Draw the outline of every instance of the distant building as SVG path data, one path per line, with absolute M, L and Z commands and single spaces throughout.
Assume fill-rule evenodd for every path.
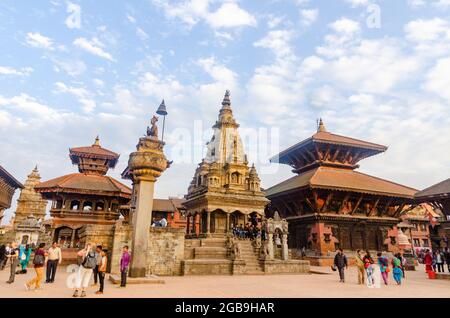
M 0 225 L 2 220 L 4 212 L 6 209 L 10 208 L 13 195 L 14 195 L 15 190 L 19 188 L 22 189 L 23 185 L 18 181 L 5 169 L 0 165 Z
M 450 237 L 450 178 L 439 183 L 429 187 L 415 194 L 415 201 L 418 203 L 429 203 L 436 210 L 440 210 L 442 213 L 442 217 L 436 219 L 437 223 L 435 227 L 431 227 L 431 232 L 430 234 L 433 248 L 437 248 L 450 247 L 449 241 Z

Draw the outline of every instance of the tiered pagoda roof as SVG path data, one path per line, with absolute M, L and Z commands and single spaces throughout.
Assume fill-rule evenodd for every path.
M 125 185 L 111 177 L 106 176 L 108 169 L 116 166 L 119 156 L 120 155 L 102 147 L 101 147 L 98 136 L 93 145 L 86 147 L 70 148 L 70 158 L 73 164 L 78 164 L 79 173 L 74 173 L 55 178 L 41 183 L 35 187 L 37 191 L 48 197 L 53 193 L 68 193 L 89 194 L 119 197 L 127 198 L 131 198 L 131 189 Z
M 359 167 L 358 162 L 363 159 L 383 152 L 387 150 L 386 146 L 334 134 L 327 132 L 322 120 L 320 120 L 318 131 L 311 137 L 287 149 L 270 159 L 270 161 L 290 165 L 298 175 L 266 190 L 268 196 L 278 193 L 283 193 L 302 188 L 338 190 L 394 197 L 401 197 L 411 199 L 418 190 L 379 178 L 355 171 L 354 170 Z
M 41 183 L 36 187 L 39 192 L 66 193 L 75 193 L 92 194 L 92 193 L 110 196 L 119 196 L 129 198 L 131 195 L 131 189 L 125 185 L 111 177 L 92 174 L 73 173 L 68 175 L 63 176 Z
M 354 192 L 395 197 L 399 197 L 412 198 L 417 190 L 396 183 L 355 171 L 330 167 L 321 166 L 297 176 L 295 176 L 265 191 L 267 195 L 283 192 L 287 192 L 301 188 L 324 189 L 342 191 L 350 191 Z

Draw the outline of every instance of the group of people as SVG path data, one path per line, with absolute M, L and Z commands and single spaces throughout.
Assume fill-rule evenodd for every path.
M 58 264 L 60 264 L 62 260 L 62 255 L 61 250 L 55 242 L 48 250 L 49 251 L 44 250 L 45 244 L 41 243 L 34 251 L 33 266 L 35 270 L 35 277 L 26 284 L 28 290 L 33 284 L 36 289 L 41 289 L 41 282 L 44 276 L 44 266 L 46 269 L 46 283 L 53 283 L 55 279 L 56 271 Z M 29 245 L 18 245 L 15 241 L 9 244 L 0 246 L 0 270 L 3 270 L 9 261 L 10 267 L 10 276 L 7 282 L 9 284 L 14 283 L 16 274 L 26 274 L 27 270 L 33 250 L 33 246 Z
M 233 226 L 232 229 L 233 236 L 238 239 L 244 240 L 246 239 L 253 240 L 259 238 L 263 239 L 264 240 L 263 236 L 264 234 L 263 232 L 258 225 L 254 225 L 250 223 L 246 223 L 245 226 L 241 224 L 238 226 Z
M 165 217 L 159 217 L 157 218 L 153 218 L 151 226 L 154 227 L 167 227 L 168 223 Z
M 95 247 L 95 249 L 93 244 L 87 243 L 85 247 L 78 252 L 77 255 L 79 259 L 79 265 L 76 273 L 74 297 L 86 297 L 86 290 L 89 286 L 92 274 L 94 277 L 94 286 L 96 286 L 99 281 L 99 289 L 95 294 L 104 294 L 104 285 L 108 262 L 107 253 L 100 244 Z M 126 283 L 131 257 L 128 246 L 124 246 L 122 249 L 122 255 L 120 261 L 121 283 L 119 287 L 126 287 Z
M 32 251 L 32 246 L 22 244 L 17 249 L 17 245 L 8 244 L 6 245 L 0 245 L 0 270 L 4 269 L 9 259 L 17 260 L 19 264 L 15 264 L 21 266 L 20 270 L 16 270 L 14 274 L 25 274 L 27 271 L 27 267 Z M 16 258 L 16 252 L 18 253 Z
M 89 243 L 77 253 L 78 261 L 78 265 L 75 278 L 75 289 L 73 297 L 85 297 L 88 286 L 93 275 L 95 287 L 99 282 L 99 288 L 95 294 L 103 294 L 104 288 L 105 276 L 108 262 L 107 251 L 103 249 L 101 245 L 95 246 Z M 54 283 L 58 266 L 62 261 L 62 252 L 57 243 L 55 241 L 49 249 L 45 249 L 45 243 L 41 243 L 34 250 L 34 256 L 32 262 L 34 268 L 35 274 L 33 278 L 25 283 L 26 290 L 41 290 L 44 277 L 44 273 L 46 277 L 45 283 L 50 284 Z M 9 244 L 0 246 L 0 270 L 3 270 L 9 262 L 10 268 L 10 277 L 7 283 L 10 284 L 14 283 L 16 274 L 26 274 L 28 265 L 33 251 L 33 247 L 29 245 L 19 246 L 15 241 Z M 120 261 L 121 282 L 120 287 L 125 287 L 126 284 L 131 257 L 128 246 L 124 246 L 122 250 L 122 255 Z
M 422 263 L 425 264 L 426 272 L 432 271 L 441 273 L 445 273 L 444 266 L 445 263 L 450 274 L 450 252 L 448 246 L 443 250 L 435 250 L 432 252 L 428 249 L 423 253 L 422 258 Z
M 394 254 L 390 262 L 388 257 L 381 254 L 381 252 L 377 253 L 377 262 L 376 264 L 369 251 L 364 251 L 358 250 L 355 255 L 355 259 L 358 272 L 358 284 L 367 284 L 368 288 L 374 286 L 376 281 L 375 275 L 376 265 L 379 269 L 380 276 L 385 285 L 389 285 L 389 275 L 392 267 L 392 272 L 393 278 L 397 285 L 401 285 L 403 277 L 405 279 L 405 272 L 404 267 L 406 264 L 406 260 L 400 253 Z M 332 268 L 339 271 L 340 282 L 345 283 L 345 271 L 348 267 L 348 260 L 342 249 L 339 249 L 335 256 Z

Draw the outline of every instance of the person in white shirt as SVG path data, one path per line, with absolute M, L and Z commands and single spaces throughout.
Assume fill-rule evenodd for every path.
M 46 279 L 45 283 L 54 283 L 57 267 L 62 261 L 62 254 L 61 250 L 56 242 L 54 242 L 48 251 L 48 255 L 46 273 Z

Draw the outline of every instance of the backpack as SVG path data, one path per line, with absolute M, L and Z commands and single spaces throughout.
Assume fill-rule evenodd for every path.
M 90 269 L 94 269 L 97 264 L 96 255 L 97 254 L 93 252 L 89 252 L 84 259 L 81 265 L 85 268 Z
M 40 266 L 44 265 L 45 261 L 45 256 L 41 254 L 35 254 L 33 261 L 33 264 L 36 265 Z

